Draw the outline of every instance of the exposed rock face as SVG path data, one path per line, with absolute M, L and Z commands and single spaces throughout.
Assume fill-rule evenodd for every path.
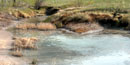
M 56 26 L 50 23 L 37 23 L 39 24 L 31 23 L 22 23 L 24 24 L 20 24 L 16 25 L 16 28 L 19 29 L 32 29 L 45 30 L 52 30 L 56 29 Z
M 70 23 L 66 25 L 66 27 L 73 31 L 78 33 L 82 33 L 94 30 L 102 29 L 104 28 L 97 23 L 90 23 L 92 24 L 86 23 Z

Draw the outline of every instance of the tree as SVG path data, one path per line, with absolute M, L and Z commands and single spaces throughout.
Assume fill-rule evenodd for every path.
M 13 6 L 16 6 L 16 0 L 13 0 Z
M 43 2 L 43 0 L 36 0 L 34 8 L 38 10 L 40 9 Z

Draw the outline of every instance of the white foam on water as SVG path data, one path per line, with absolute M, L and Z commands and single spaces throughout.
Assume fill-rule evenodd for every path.
M 91 58 L 93 59 L 85 60 L 81 60 L 81 65 L 130 65 L 130 54 L 128 54 L 124 52 L 118 52 L 120 53 L 115 53 L 111 55 L 102 56 Z

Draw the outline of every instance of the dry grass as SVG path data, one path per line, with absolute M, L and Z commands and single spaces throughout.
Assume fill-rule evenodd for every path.
M 38 41 L 38 39 L 34 37 L 28 38 L 20 38 L 14 37 L 14 43 L 12 45 L 12 50 L 11 48 L 12 52 L 10 54 L 13 56 L 18 57 L 22 57 L 23 56 L 22 51 L 25 49 L 37 49 L 36 45 L 36 41 Z
M 35 10 L 29 9 L 30 8 L 24 9 L 26 8 L 22 9 L 18 9 L 10 8 L 9 10 L 9 14 L 17 18 L 30 18 L 36 16 L 36 14 Z
M 23 23 L 25 24 L 20 24 L 16 25 L 16 28 L 19 29 L 33 29 L 37 28 L 35 23 Z
M 23 30 L 28 29 L 32 29 L 45 30 L 52 30 L 56 29 L 56 26 L 50 23 L 24 23 L 16 25 L 16 28 L 19 29 L 25 29 Z
M 37 25 L 37 29 L 42 30 L 51 30 L 56 29 L 55 25 L 54 25 L 50 23 L 38 23 Z
M 13 46 L 17 49 L 15 50 L 19 50 L 16 48 L 29 49 L 35 49 L 36 47 L 35 43 L 37 43 L 35 42 L 39 40 L 38 39 L 34 37 L 30 38 L 15 38 L 15 40 Z
M 80 6 L 85 7 L 87 6 L 89 8 L 107 8 L 111 7 L 116 8 L 120 6 L 120 8 L 130 8 L 130 4 L 129 3 L 130 1 L 128 0 L 108 0 L 110 1 L 106 0 L 44 0 L 43 5 L 51 6 L 64 8 L 69 7 L 82 7 Z M 17 0 L 17 4 L 19 4 L 17 6 L 21 5 L 22 6 L 26 6 L 26 5 L 30 6 L 34 6 L 35 2 L 35 0 L 24 0 L 20 1 L 22 0 Z M 7 5 L 3 7 L 11 7 L 13 3 L 11 2 L 6 3 L 4 2 L 5 3 L 0 2 L 1 6 L 4 4 L 5 5 Z

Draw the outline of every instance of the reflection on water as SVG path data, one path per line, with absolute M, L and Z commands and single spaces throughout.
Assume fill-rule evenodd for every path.
M 121 35 L 109 34 L 103 34 L 97 35 L 99 34 L 91 35 L 93 34 L 88 35 L 80 36 L 82 35 L 64 34 L 54 32 L 50 32 L 49 34 L 49 31 L 45 33 L 46 32 L 38 32 L 36 31 L 32 33 L 33 32 L 27 32 L 26 30 L 26 33 L 21 32 L 17 32 L 16 36 L 35 36 L 33 37 L 37 36 L 40 39 L 38 43 L 37 44 L 39 48 L 37 49 L 39 50 L 29 51 L 24 51 L 26 57 L 30 59 L 38 59 L 39 63 L 39 65 L 130 65 L 130 39 L 129 37 L 125 37 Z

